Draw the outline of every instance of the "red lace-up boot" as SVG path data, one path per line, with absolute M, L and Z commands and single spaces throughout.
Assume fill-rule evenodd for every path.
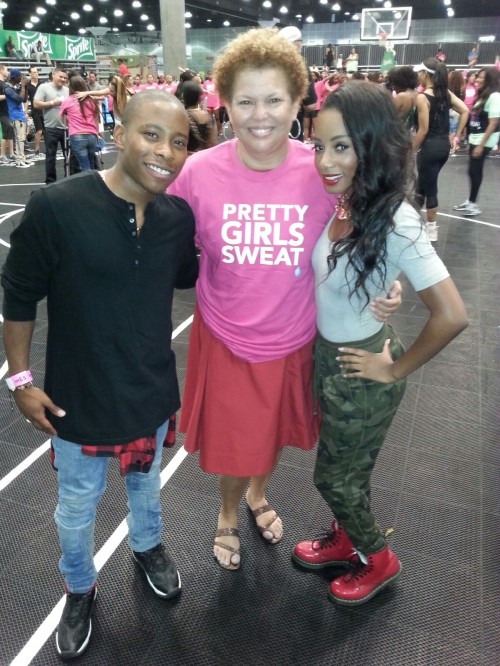
M 359 554 L 360 563 L 351 571 L 335 579 L 330 583 L 328 597 L 333 601 L 339 604 L 352 606 L 362 604 L 366 602 L 398 578 L 402 571 L 402 566 L 398 558 L 390 549 L 387 544 L 382 550 L 366 557 Z
M 333 520 L 330 531 L 313 540 L 305 541 L 298 543 L 295 547 L 292 556 L 293 560 L 302 567 L 315 570 L 333 566 L 349 566 L 359 563 L 359 558 L 355 551 L 354 547 L 342 526 L 335 520 Z

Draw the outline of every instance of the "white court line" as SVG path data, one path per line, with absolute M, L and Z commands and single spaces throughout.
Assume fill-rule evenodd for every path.
M 25 206 L 20 204 L 14 203 L 6 203 L 0 202 L 0 206 L 16 206 L 22 208 L 26 207 Z
M 30 186 L 28 187 L 37 186 L 42 186 L 46 184 L 43 182 L 38 183 L 36 182 L 29 182 L 31 183 L 4 184 L 0 184 L 0 187 L 25 187 Z
M 65 602 L 65 596 L 63 596 L 35 632 L 11 663 L 10 666 L 28 666 L 57 627 Z M 125 518 L 95 556 L 95 563 L 97 571 L 100 571 L 107 561 L 115 551 L 127 534 L 127 526 Z M 165 468 L 161 474 L 161 487 L 163 487 L 184 460 L 187 455 L 187 451 L 181 447 L 177 452 L 172 460 Z
M 65 602 L 65 594 L 59 601 L 14 659 L 9 666 L 28 666 L 57 627 Z M 99 572 L 123 540 L 128 532 L 125 518 L 115 530 L 95 556 L 95 565 Z M 182 446 L 167 465 L 160 475 L 162 489 L 187 456 L 187 452 Z M 193 322 L 193 314 L 172 332 L 172 340 L 176 337 Z M 50 442 L 47 442 L 34 452 L 35 454 Z M 43 453 L 42 451 L 37 457 Z
M 500 225 L 479 220 L 474 218 L 454 215 L 450 214 L 442 213 L 438 212 L 437 215 L 443 216 L 449 218 L 462 220 L 482 225 L 500 229 Z

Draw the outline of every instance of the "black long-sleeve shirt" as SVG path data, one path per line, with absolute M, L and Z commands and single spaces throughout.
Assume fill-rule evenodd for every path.
M 98 173 L 93 170 L 35 191 L 28 202 L 21 223 L 11 236 L 11 249 L 3 269 L 1 281 L 4 291 L 3 318 L 12 321 L 35 321 L 37 302 L 47 296 L 49 326 L 47 340 L 45 390 L 54 402 L 67 412 L 64 418 L 47 415 L 64 440 L 95 445 L 121 444 L 153 433 L 180 405 L 174 355 L 170 344 L 172 331 L 171 314 L 174 288 L 189 288 L 195 285 L 198 267 L 194 243 L 194 217 L 187 203 L 176 196 L 160 195 L 146 207 L 144 224 L 139 234 L 136 229 L 135 206 L 115 196 L 106 186 Z

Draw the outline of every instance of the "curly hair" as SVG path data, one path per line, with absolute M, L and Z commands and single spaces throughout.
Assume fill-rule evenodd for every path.
M 391 69 L 387 74 L 387 78 L 389 86 L 394 89 L 397 93 L 405 91 L 409 89 L 415 89 L 418 85 L 418 75 L 411 66 L 399 66 Z
M 340 113 L 356 154 L 358 162 L 352 185 L 352 194 L 349 202 L 351 217 L 351 231 L 348 236 L 336 242 L 332 248 L 332 271 L 340 257 L 347 255 L 348 260 L 346 270 L 351 267 L 356 276 L 355 283 L 350 285 L 350 296 L 361 290 L 366 298 L 365 308 L 370 299 L 366 284 L 370 275 L 374 273 L 383 281 L 386 276 L 386 238 L 388 233 L 395 228 L 394 216 L 403 201 L 413 202 L 414 177 L 413 172 L 412 143 L 410 134 L 398 118 L 390 94 L 384 87 L 369 82 L 353 81 L 344 84 L 328 96 L 319 116 L 333 109 Z
M 465 81 L 462 72 L 458 70 L 454 70 L 449 72 L 448 79 L 448 89 L 459 98 L 463 100 L 465 95 L 464 96 L 465 86 Z
M 271 29 L 252 29 L 240 35 L 230 42 L 224 51 L 217 59 L 213 68 L 213 78 L 216 84 L 221 99 L 229 103 L 232 99 L 236 77 L 241 71 L 259 69 L 278 69 L 282 71 L 286 78 L 289 93 L 293 101 L 302 99 L 306 96 L 308 82 L 306 66 L 302 58 L 295 47 Z

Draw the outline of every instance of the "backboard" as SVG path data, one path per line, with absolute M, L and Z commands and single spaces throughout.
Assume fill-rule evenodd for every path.
M 410 30 L 412 11 L 412 7 L 397 7 L 388 9 L 383 8 L 363 9 L 362 12 L 360 28 L 360 39 L 369 41 L 404 40 L 408 39 Z

